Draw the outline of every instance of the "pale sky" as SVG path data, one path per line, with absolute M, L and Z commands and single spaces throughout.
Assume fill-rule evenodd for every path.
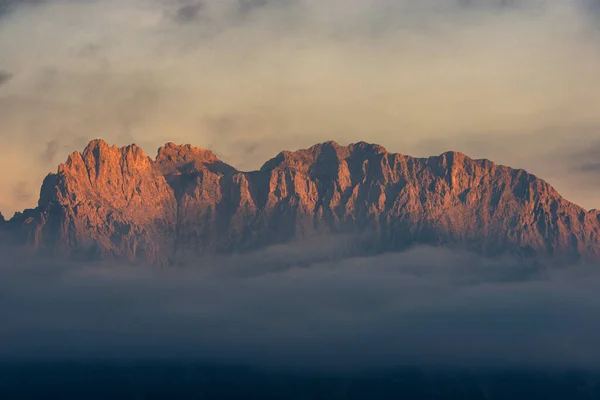
M 600 206 L 600 0 L 105 0 L 0 0 L 0 172 L 0 210 L 7 216 L 20 209 L 35 206 L 43 176 L 55 170 L 71 151 L 81 150 L 90 139 L 99 137 L 117 145 L 138 144 L 153 158 L 157 147 L 171 140 L 214 150 L 223 160 L 241 169 L 254 169 L 283 149 L 292 150 L 332 139 L 344 144 L 362 140 L 381 144 L 390 151 L 417 156 L 437 155 L 449 149 L 530 171 L 553 184 L 568 199 L 589 209 Z

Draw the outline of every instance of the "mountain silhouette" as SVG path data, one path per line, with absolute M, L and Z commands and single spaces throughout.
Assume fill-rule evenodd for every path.
M 38 207 L 17 214 L 8 221 L 0 220 L 6 241 L 37 253 L 55 257 L 94 259 L 117 259 L 163 265 L 208 254 L 225 254 L 255 250 L 268 246 L 327 235 L 343 235 L 352 239 L 349 250 L 355 254 L 401 251 L 417 244 L 450 247 L 491 257 L 512 256 L 530 259 L 576 260 L 600 260 L 600 211 L 588 211 L 566 200 L 549 184 L 526 171 L 497 165 L 488 160 L 476 160 L 455 151 L 428 158 L 417 158 L 388 152 L 382 146 L 361 142 L 343 146 L 333 142 L 325 142 L 302 150 L 281 152 L 256 171 L 242 172 L 220 160 L 213 152 L 188 145 L 165 144 L 153 160 L 135 145 L 118 148 L 98 139 L 90 142 L 83 152 L 75 152 L 43 181 Z

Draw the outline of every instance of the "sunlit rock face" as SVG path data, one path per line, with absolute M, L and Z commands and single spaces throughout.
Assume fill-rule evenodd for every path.
M 111 146 L 100 140 L 93 140 L 82 153 L 76 152 L 70 155 L 65 163 L 60 165 L 56 174 L 48 175 L 43 183 L 38 207 L 14 218 L 12 224 L 18 224 L 22 235 L 28 244 L 36 249 L 69 256 L 80 256 L 86 258 L 116 257 L 130 260 L 141 259 L 159 263 L 168 262 L 175 240 L 175 229 L 177 206 L 172 190 L 161 173 L 154 168 L 154 162 L 138 147 L 133 145 L 122 148 Z
M 75 152 L 58 168 L 58 172 L 47 176 L 42 186 L 38 208 L 17 215 L 2 227 L 10 238 L 37 252 L 70 257 L 121 259 L 159 264 L 168 264 L 202 255 L 245 251 L 326 234 L 344 234 L 355 239 L 349 247 L 355 253 L 403 250 L 415 244 L 447 246 L 491 256 L 509 255 L 530 258 L 550 258 L 563 260 L 600 259 L 600 212 L 586 210 L 565 200 L 546 182 L 524 171 L 497 165 L 487 160 L 475 160 L 457 152 L 448 152 L 436 157 L 418 158 L 388 152 L 381 146 L 362 142 L 344 146 L 329 142 L 293 152 L 284 151 L 265 163 L 259 171 L 241 172 L 220 160 L 211 151 L 170 143 L 160 148 L 154 161 L 135 145 L 119 148 L 95 139 L 81 153 Z

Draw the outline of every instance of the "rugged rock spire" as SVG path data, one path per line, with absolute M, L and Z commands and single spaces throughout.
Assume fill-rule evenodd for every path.
M 450 246 L 492 256 L 505 254 L 539 258 L 551 257 L 558 260 L 600 259 L 600 211 L 587 211 L 563 199 L 549 184 L 525 171 L 499 166 L 487 160 L 475 160 L 456 152 L 448 152 L 436 157 L 416 158 L 387 152 L 383 147 L 363 142 L 342 146 L 332 141 L 296 151 L 284 151 L 265 163 L 259 171 L 240 172 L 220 160 L 211 151 L 168 143 L 159 149 L 154 161 L 135 145 L 119 148 L 94 139 L 83 152 L 72 153 L 56 174 L 50 174 L 43 183 L 38 207 L 17 216 L 5 225 L 16 239 L 38 250 L 75 256 L 111 257 L 163 264 L 207 253 L 243 251 L 324 233 L 348 233 L 357 239 L 355 251 L 398 251 L 417 243 Z
M 60 165 L 57 173 L 48 175 L 43 183 L 38 207 L 39 215 L 32 228 L 34 233 L 28 235 L 35 247 L 54 248 L 68 254 L 75 252 L 98 257 L 116 257 L 130 260 L 145 259 L 163 263 L 169 260 L 174 239 L 177 206 L 172 190 L 163 176 L 154 167 L 154 162 L 136 145 L 119 148 L 112 146 L 101 140 L 92 140 L 82 153 L 76 152 L 71 154 L 65 163 Z

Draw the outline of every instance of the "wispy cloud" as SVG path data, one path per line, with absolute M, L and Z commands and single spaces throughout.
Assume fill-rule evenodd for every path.
M 0 69 L 0 86 L 1 86 L 6 83 L 12 78 L 12 74 L 5 71 L 1 71 Z
M 189 3 L 181 5 L 177 10 L 175 14 L 175 18 L 176 22 L 182 23 L 186 23 L 196 21 L 200 15 L 201 11 L 204 6 L 204 3 L 200 1 Z
M 15 75 L 0 93 L 0 143 L 24 160 L 44 152 L 47 142 L 69 143 L 56 154 L 57 161 L 76 149 L 71 137 L 101 137 L 118 144 L 138 143 L 152 156 L 157 147 L 167 141 L 186 142 L 212 148 L 228 162 L 243 169 L 255 168 L 281 149 L 292 149 L 331 139 L 344 143 L 362 140 L 378 142 L 390 150 L 419 156 L 451 149 L 525 167 L 557 184 L 566 196 L 591 208 L 600 196 L 569 185 L 568 166 L 548 174 L 555 164 L 542 161 L 543 156 L 555 152 L 557 143 L 576 134 L 583 144 L 594 139 L 589 126 L 599 126 L 600 60 L 597 50 L 599 37 L 586 0 L 466 1 L 314 0 L 258 1 L 88 1 L 52 0 L 21 5 L 11 1 L 12 12 L 0 21 L 0 64 Z M 0 185 L 26 179 L 38 184 L 50 167 L 32 160 L 15 174 L 0 174 Z M 0 196 L 0 209 L 12 210 L 25 206 Z M 0 160 L 0 168 L 6 171 L 15 160 Z M 470 137 L 483 145 L 470 147 Z
M 570 170 L 575 173 L 580 173 L 590 175 L 596 179 L 600 178 L 600 140 L 586 145 L 577 144 L 563 154 L 570 166 Z
M 600 173 L 600 161 L 596 162 L 594 162 L 584 163 L 578 166 L 578 170 L 584 172 L 589 172 L 597 174 Z

